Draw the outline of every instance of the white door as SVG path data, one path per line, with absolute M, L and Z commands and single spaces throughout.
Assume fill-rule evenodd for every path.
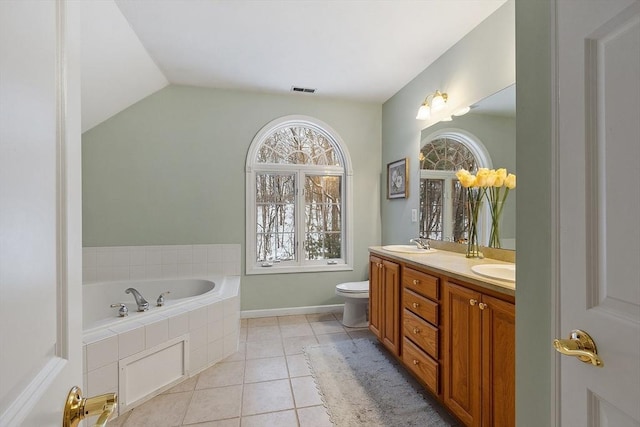
M 81 312 L 81 217 L 80 134 L 78 44 L 79 18 L 76 5 L 59 0 L 1 0 L 0 5 L 0 426 L 60 426 L 68 391 L 75 385 L 82 386 Z
M 557 110 L 560 224 L 560 329 L 563 339 L 574 329 L 585 330 L 594 340 L 604 366 L 596 367 L 570 356 L 560 356 L 560 412 L 563 426 L 606 426 L 617 427 L 640 426 L 640 0 L 557 0 Z

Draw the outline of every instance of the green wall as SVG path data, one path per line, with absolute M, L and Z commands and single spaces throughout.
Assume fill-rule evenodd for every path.
M 351 157 L 354 173 L 354 271 L 325 273 L 248 276 L 242 278 L 242 309 L 247 310 L 322 305 L 342 302 L 334 294 L 335 284 L 345 281 L 366 279 L 368 274 L 368 246 L 380 243 L 379 187 L 381 171 L 381 106 L 377 104 L 330 100 L 302 94 L 281 95 L 179 86 L 169 86 L 146 98 L 83 134 L 83 246 L 111 246 L 228 243 L 242 243 L 244 257 L 245 227 L 245 165 L 247 152 L 254 136 L 265 124 L 278 117 L 293 114 L 313 116 L 330 125 L 343 138 Z
M 552 139 L 552 74 L 553 70 L 552 51 L 552 0 L 516 0 L 517 80 L 516 96 L 518 185 L 519 201 L 517 208 L 517 231 L 518 239 L 516 243 L 518 271 L 516 297 L 517 304 L 516 317 L 516 410 L 518 427 L 555 425 L 554 415 L 556 398 L 553 385 L 555 352 L 551 344 L 553 339 L 552 328 L 554 313 L 552 309 L 553 266 L 555 257 L 552 215 L 553 211 L 551 196 L 554 177 Z
M 515 8 L 512 0 L 497 10 L 391 98 L 383 104 L 382 129 L 382 155 L 383 169 L 387 170 L 385 164 L 408 156 L 410 173 L 409 198 L 388 200 L 384 192 L 381 196 L 382 226 L 382 244 L 404 243 L 418 234 L 418 223 L 411 222 L 411 209 L 419 209 L 418 158 L 422 129 L 432 124 L 414 119 L 426 95 L 437 90 L 448 93 L 449 99 L 447 105 L 450 113 L 464 106 L 471 105 L 515 83 Z

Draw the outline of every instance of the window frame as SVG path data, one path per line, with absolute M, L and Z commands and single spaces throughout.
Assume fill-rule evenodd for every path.
M 247 154 L 245 179 L 246 189 L 246 223 L 245 274 L 249 275 L 353 270 L 353 231 L 352 180 L 353 174 L 351 162 L 346 146 L 338 134 L 327 124 L 313 117 L 300 115 L 291 115 L 278 118 L 268 123 L 257 133 L 252 142 Z M 267 172 L 294 173 L 296 178 L 295 203 L 295 218 L 296 248 L 297 260 L 272 263 L 268 268 L 257 262 L 256 180 L 256 174 Z M 305 206 L 304 185 L 306 175 L 334 175 L 342 177 L 341 193 L 342 197 L 341 227 L 342 231 L 341 246 L 341 258 L 329 260 L 304 260 L 304 230 Z M 262 145 L 271 134 L 283 128 L 294 126 L 307 127 L 322 135 L 331 143 L 337 155 L 341 158 L 343 166 L 292 164 L 258 163 L 256 157 Z
M 478 137 L 467 131 L 456 128 L 444 128 L 436 131 L 421 139 L 420 150 L 426 145 L 437 139 L 451 139 L 461 144 L 469 150 L 475 158 L 477 163 L 478 168 L 484 168 L 493 169 L 492 160 L 488 150 Z M 445 203 L 450 203 L 451 193 L 451 189 L 447 187 L 446 182 L 449 180 L 443 177 L 449 173 L 453 174 L 453 181 L 457 181 L 454 171 L 429 170 L 420 168 L 419 179 L 445 179 L 445 193 L 444 197 Z M 487 203 L 483 203 L 480 213 L 479 222 L 484 225 L 480 227 L 479 239 L 482 243 L 488 241 L 491 219 Z M 444 211 L 443 213 L 443 240 L 451 236 L 445 236 L 445 225 L 449 222 L 451 222 L 451 218 L 444 218 Z

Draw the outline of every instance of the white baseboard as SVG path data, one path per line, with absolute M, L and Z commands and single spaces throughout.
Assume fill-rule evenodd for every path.
M 310 314 L 333 312 L 342 312 L 344 308 L 344 304 L 335 304 L 333 305 L 309 306 L 302 307 L 282 308 L 274 309 L 252 310 L 240 311 L 241 318 L 254 318 L 291 315 Z

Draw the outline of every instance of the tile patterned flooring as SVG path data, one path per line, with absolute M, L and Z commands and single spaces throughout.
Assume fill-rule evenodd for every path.
M 246 319 L 241 320 L 240 346 L 237 353 L 108 423 L 108 427 L 177 427 L 181 426 L 220 427 L 328 427 L 332 426 L 321 400 L 302 351 L 303 346 L 361 338 L 375 338 L 367 329 L 347 328 L 340 323 L 341 313 L 318 314 Z

